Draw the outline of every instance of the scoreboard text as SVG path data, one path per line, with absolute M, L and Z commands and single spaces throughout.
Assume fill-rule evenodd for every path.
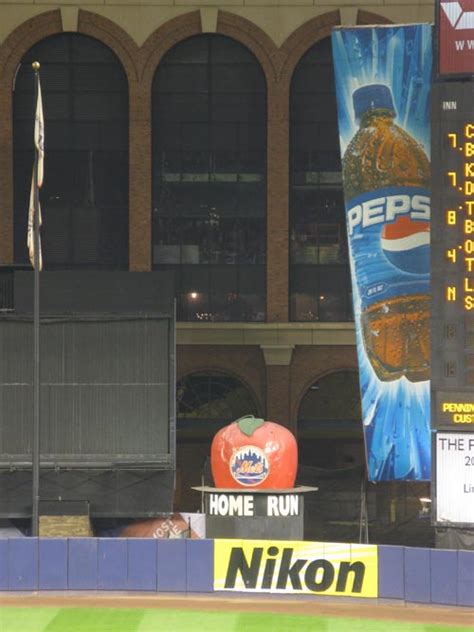
M 445 293 L 447 301 L 461 301 L 466 311 L 474 310 L 474 282 L 470 273 L 474 272 L 474 122 L 465 122 L 459 130 L 459 123 L 448 127 L 455 131 L 446 130 L 446 137 L 453 155 L 447 159 L 449 169 L 445 174 L 448 191 L 444 212 L 444 222 L 446 233 L 446 247 L 445 256 L 448 267 L 457 266 L 464 272 L 461 283 L 450 284 L 448 279 Z M 451 196 L 449 189 L 453 189 Z
M 468 430 L 474 426 L 474 198 L 474 87 L 471 82 L 446 82 L 432 84 L 432 204 L 431 249 L 432 329 L 431 346 L 432 427 L 439 428 L 456 427 Z

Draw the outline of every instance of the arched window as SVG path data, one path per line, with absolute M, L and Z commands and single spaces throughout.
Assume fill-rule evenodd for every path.
M 312 384 L 302 399 L 299 410 L 299 422 L 308 423 L 322 421 L 360 421 L 361 415 L 358 372 L 351 370 L 343 370 L 328 374 Z
M 199 502 L 196 492 L 192 492 L 192 487 L 203 484 L 212 484 L 209 459 L 212 439 L 219 429 L 246 414 L 258 415 L 258 409 L 252 394 L 245 384 L 235 377 L 219 371 L 203 371 L 190 374 L 179 380 L 176 387 L 177 405 L 177 489 L 174 502 L 179 510 L 194 511 Z
M 65 33 L 46 38 L 30 49 L 23 59 L 16 78 L 13 101 L 14 132 L 14 238 L 16 263 L 27 263 L 26 234 L 28 206 L 33 160 L 34 78 L 31 63 L 36 60 L 42 64 L 40 71 L 45 121 L 45 167 L 44 184 L 40 194 L 43 218 L 42 245 L 45 269 L 90 268 L 126 268 L 128 264 L 128 87 L 125 73 L 115 54 L 106 46 L 93 38 L 73 33 Z
M 347 254 L 347 241 L 341 175 L 341 168 L 334 79 L 330 38 L 326 38 L 315 45 L 302 57 L 294 71 L 291 87 L 290 131 L 291 135 L 290 184 L 290 319 L 294 321 L 352 321 L 352 307 L 350 293 L 350 279 Z
M 156 72 L 153 84 L 153 268 L 174 271 L 178 304 L 178 319 L 192 321 L 262 321 L 265 317 L 266 199 L 265 171 L 266 153 L 266 87 L 264 75 L 255 57 L 242 45 L 226 37 L 218 35 L 200 35 L 178 44 L 165 55 Z
M 364 448 L 362 430 L 360 397 L 358 373 L 354 370 L 341 370 L 326 375 L 312 384 L 302 398 L 298 413 L 298 433 L 300 460 L 303 464 L 324 467 L 342 467 L 364 464 Z
M 177 384 L 177 414 L 178 428 L 195 428 L 198 432 L 198 422 L 205 422 L 210 432 L 247 414 L 258 415 L 257 407 L 251 392 L 239 379 L 224 373 L 208 371 L 191 374 L 181 379 Z

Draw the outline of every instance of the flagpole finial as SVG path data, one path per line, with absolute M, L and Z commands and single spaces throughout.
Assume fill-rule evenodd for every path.
M 39 71 L 40 67 L 40 63 L 38 61 L 34 61 L 32 64 L 32 68 L 36 71 Z

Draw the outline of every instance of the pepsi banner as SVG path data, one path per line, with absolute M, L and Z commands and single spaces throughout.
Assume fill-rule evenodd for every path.
M 345 204 L 352 280 L 363 420 L 369 481 L 422 480 L 430 478 L 430 407 L 429 396 L 430 358 L 430 253 L 430 89 L 432 58 L 430 25 L 408 25 L 402 26 L 339 28 L 332 34 Z

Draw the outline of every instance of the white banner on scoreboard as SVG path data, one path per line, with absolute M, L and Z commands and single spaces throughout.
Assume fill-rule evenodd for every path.
M 436 437 L 436 523 L 441 524 L 474 524 L 474 433 L 451 433 L 437 432 Z

